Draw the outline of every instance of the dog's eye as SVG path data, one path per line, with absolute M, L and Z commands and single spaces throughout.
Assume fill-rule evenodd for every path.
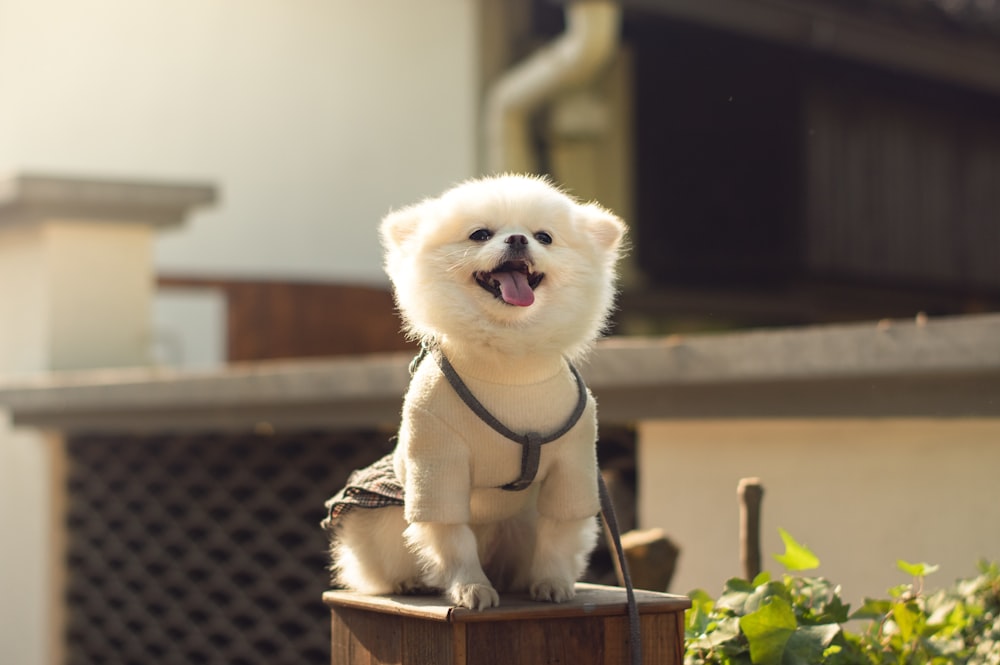
M 540 243 L 544 245 L 548 245 L 553 242 L 553 238 L 549 233 L 545 232 L 537 232 L 534 236 L 536 240 Z
M 469 236 L 470 240 L 478 242 L 484 242 L 492 239 L 493 233 L 487 229 L 478 229 Z

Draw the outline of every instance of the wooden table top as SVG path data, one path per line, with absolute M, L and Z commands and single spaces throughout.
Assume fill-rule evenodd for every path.
M 330 590 L 323 594 L 323 602 L 332 609 L 340 607 L 447 622 L 479 622 L 585 616 L 610 616 L 626 614 L 626 593 L 623 588 L 589 584 L 577 583 L 575 599 L 564 603 L 535 602 L 525 594 L 511 594 L 501 595 L 499 607 L 478 611 L 453 606 L 443 595 L 397 595 L 375 596 L 340 590 Z M 682 612 L 691 606 L 690 600 L 684 596 L 640 590 L 635 590 L 639 614 Z

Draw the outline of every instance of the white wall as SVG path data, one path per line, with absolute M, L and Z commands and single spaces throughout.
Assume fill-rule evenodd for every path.
M 741 576 L 739 557 L 737 484 L 741 477 L 760 476 L 765 489 L 762 511 L 763 568 L 777 575 L 785 571 L 771 556 L 784 550 L 777 532 L 780 526 L 817 553 L 823 565 L 806 575 L 821 575 L 842 586 L 845 597 L 858 604 L 863 596 L 886 597 L 887 588 L 911 581 L 895 567 L 897 559 L 940 564 L 940 570 L 927 580 L 930 589 L 947 586 L 957 578 L 975 576 L 977 558 L 1000 559 L 1000 503 L 992 495 L 1000 465 L 1000 419 L 927 419 L 894 419 L 661 421 L 644 423 L 639 428 L 639 522 L 644 527 L 660 526 L 681 546 L 681 558 L 671 589 L 682 594 L 699 587 L 718 595 L 726 578 Z
M 61 535 L 55 532 L 53 516 L 61 494 L 52 491 L 53 466 L 58 462 L 51 439 L 40 433 L 13 429 L 6 410 L 0 409 L 0 530 L 5 536 L 0 546 L 0 663 L 33 665 L 55 664 L 63 647 L 52 639 L 51 628 L 62 625 L 53 601 L 58 585 L 53 568 L 53 551 L 61 541 Z
M 181 229 L 164 233 L 156 244 L 156 265 L 163 274 L 296 277 L 352 281 L 383 281 L 375 226 L 385 211 L 440 191 L 455 181 L 475 174 L 477 110 L 476 0 L 293 0 L 285 3 L 268 0 L 0 0 L 0 168 L 135 178 L 203 179 L 220 185 L 222 202 Z

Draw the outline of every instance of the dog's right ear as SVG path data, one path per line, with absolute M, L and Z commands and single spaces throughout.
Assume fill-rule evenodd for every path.
M 426 203 L 419 203 L 391 212 L 383 218 L 380 227 L 380 233 L 384 247 L 388 248 L 401 247 L 415 233 L 425 212 Z

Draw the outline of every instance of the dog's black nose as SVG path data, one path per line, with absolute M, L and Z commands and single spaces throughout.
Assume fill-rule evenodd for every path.
M 512 234 L 505 239 L 505 243 L 513 246 L 524 245 L 528 245 L 528 240 L 526 236 L 519 234 Z

